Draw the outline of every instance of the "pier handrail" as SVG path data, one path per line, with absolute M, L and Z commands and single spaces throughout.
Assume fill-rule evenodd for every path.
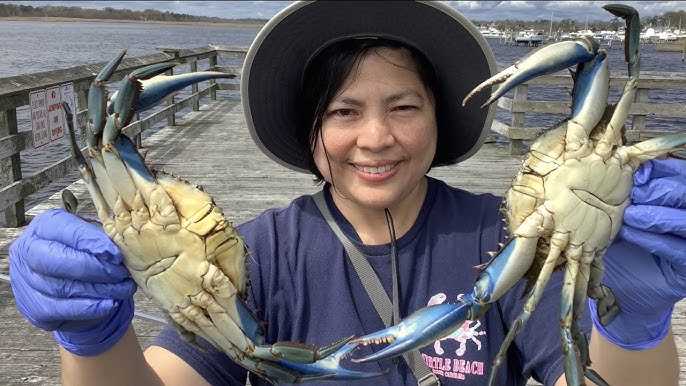
M 511 154 L 521 154 L 523 149 L 523 140 L 531 140 L 536 138 L 549 127 L 535 127 L 525 125 L 526 114 L 562 114 L 569 117 L 571 110 L 571 97 L 569 93 L 573 86 L 572 78 L 568 72 L 564 71 L 536 78 L 516 87 L 512 97 L 504 96 L 497 101 L 498 108 L 508 111 L 511 115 L 510 124 L 498 120 L 494 121 L 491 130 L 505 137 L 509 140 Z M 646 123 L 648 116 L 686 117 L 686 108 L 685 104 L 667 103 L 660 103 L 649 98 L 650 92 L 654 90 L 686 90 L 686 73 L 658 72 L 641 72 L 635 100 L 629 111 L 631 122 L 626 129 L 626 137 L 628 141 L 633 142 L 673 133 L 673 131 L 657 130 L 647 128 Z M 559 88 L 560 95 L 569 95 L 566 100 L 528 100 L 528 86 L 549 86 Z M 622 90 L 627 79 L 626 72 L 617 71 L 610 74 L 610 87 Z
M 26 223 L 24 201 L 30 195 L 46 187 L 64 177 L 76 168 L 67 152 L 61 159 L 30 176 L 22 177 L 20 151 L 34 151 L 32 130 L 19 131 L 16 110 L 29 105 L 29 94 L 34 91 L 46 89 L 68 83 L 74 83 L 74 90 L 80 110 L 77 115 L 78 122 L 82 122 L 86 112 L 88 88 L 99 71 L 108 62 L 104 62 L 39 73 L 21 75 L 0 79 L 0 210 L 5 212 L 5 227 L 17 227 Z M 107 83 L 117 82 L 134 70 L 151 64 L 173 60 L 181 64 L 188 64 L 191 72 L 198 71 L 198 62 L 206 63 L 204 70 L 216 70 L 239 75 L 240 67 L 218 67 L 218 57 L 227 58 L 245 58 L 246 48 L 218 48 L 209 46 L 191 49 L 159 48 L 159 53 L 136 57 L 126 57 Z M 191 86 L 191 96 L 175 103 L 174 98 L 169 98 L 166 108 L 143 119 L 135 121 L 125 128 L 125 133 L 139 143 L 141 133 L 166 118 L 168 126 L 175 126 L 175 113 L 192 105 L 193 111 L 199 111 L 199 99 L 209 96 L 211 100 L 216 100 L 216 90 L 238 90 L 238 82 L 229 80 L 221 82 L 210 81 L 208 87 L 198 91 L 198 85 Z

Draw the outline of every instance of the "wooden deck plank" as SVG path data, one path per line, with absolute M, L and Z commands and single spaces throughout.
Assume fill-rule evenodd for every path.
M 178 126 L 163 129 L 144 141 L 144 146 L 149 147 L 148 161 L 155 169 L 167 171 L 203 186 L 214 198 L 230 219 L 236 223 L 241 223 L 256 216 L 267 208 L 286 205 L 298 195 L 313 193 L 319 189 L 309 175 L 293 172 L 273 162 L 260 152 L 252 141 L 245 126 L 241 105 L 234 101 L 221 101 L 201 108 L 201 112 L 193 112 L 177 120 Z M 21 385 L 29 383 L 45 385 L 59 385 L 59 360 L 52 334 L 40 331 L 29 325 L 17 311 L 9 284 L 0 282 L 0 385 Z M 446 181 L 450 184 L 475 192 L 489 192 L 500 195 L 505 191 L 518 167 L 521 158 L 510 156 L 506 148 L 498 144 L 488 143 L 474 157 L 458 165 L 434 169 L 430 174 Z M 681 359 L 681 385 L 686 385 L 686 304 L 682 301 L 674 312 L 674 328 Z M 0 233 L 0 273 L 8 273 L 7 257 L 9 245 L 23 229 L 1 228 Z M 134 324 L 142 345 L 147 346 L 161 326 L 135 318 Z M 85 192 L 84 185 L 79 181 L 70 187 L 84 205 L 83 212 L 93 214 L 93 209 Z M 50 208 L 60 206 L 60 195 L 56 194 L 44 203 L 30 211 L 30 216 Z M 136 299 L 138 308 L 157 315 L 157 310 L 138 293 Z

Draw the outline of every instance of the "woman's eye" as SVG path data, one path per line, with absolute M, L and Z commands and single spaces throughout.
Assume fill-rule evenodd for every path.
M 345 116 L 349 116 L 353 114 L 353 110 L 351 109 L 339 109 L 332 112 L 332 115 Z
M 394 107 L 394 110 L 405 111 L 416 109 L 417 107 L 413 105 L 400 105 L 402 106 L 398 106 Z

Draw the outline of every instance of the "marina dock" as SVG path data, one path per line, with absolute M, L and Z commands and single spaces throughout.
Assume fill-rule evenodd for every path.
M 227 217 L 235 223 L 241 223 L 256 216 L 266 209 L 286 205 L 297 196 L 316 192 L 320 187 L 314 184 L 311 176 L 291 171 L 270 160 L 254 145 L 244 122 L 242 106 L 238 100 L 217 100 L 207 97 L 210 93 L 231 87 L 214 86 L 205 96 L 193 99 L 187 104 L 197 104 L 190 113 L 173 118 L 170 125 L 143 140 L 142 145 L 149 150 L 146 160 L 154 169 L 167 171 L 199 185 L 212 195 Z M 27 384 L 60 385 L 58 350 L 51 333 L 40 331 L 24 320 L 17 310 L 9 283 L 0 282 L 0 385 L 23 385 Z M 489 142 L 474 156 L 461 164 L 433 169 L 430 174 L 450 184 L 477 193 L 488 192 L 502 196 L 519 167 L 521 156 L 511 154 L 511 149 L 501 143 Z M 673 314 L 673 327 L 679 349 L 681 368 L 681 385 L 686 385 L 686 302 L 681 302 Z M 8 247 L 25 226 L 0 228 L 0 273 L 8 275 Z M 162 326 L 157 323 L 135 318 L 134 325 L 142 346 L 146 347 Z M 95 214 L 83 183 L 79 180 L 68 187 L 84 206 L 79 213 Z M 43 211 L 61 206 L 61 195 L 57 192 L 39 205 L 25 212 L 26 220 Z M 151 314 L 162 316 L 139 292 L 136 296 L 137 309 Z M 77 172 L 67 161 L 67 178 L 76 176 Z M 0 107 L 7 107 L 9 102 L 3 100 L 0 91 Z M 138 123 L 139 130 L 145 129 L 146 124 Z M 8 192 L 11 184 L 3 184 Z M 137 65 L 146 64 L 139 60 Z

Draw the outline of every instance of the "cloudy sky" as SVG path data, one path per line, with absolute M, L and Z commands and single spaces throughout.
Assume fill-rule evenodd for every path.
M 571 19 L 585 21 L 588 15 L 589 20 L 611 20 L 612 16 L 600 8 L 609 1 L 445 1 L 472 20 L 501 20 L 508 19 L 531 20 L 542 19 L 549 20 L 552 14 L 554 20 Z M 17 3 L 34 6 L 51 5 L 79 6 L 85 8 L 102 8 L 107 7 L 137 10 L 154 9 L 176 13 L 231 18 L 270 18 L 291 2 L 287 1 L 10 1 L 0 0 L 0 3 Z M 627 1 L 623 2 L 636 8 L 642 16 L 655 16 L 670 11 L 686 10 L 686 3 L 679 1 Z

